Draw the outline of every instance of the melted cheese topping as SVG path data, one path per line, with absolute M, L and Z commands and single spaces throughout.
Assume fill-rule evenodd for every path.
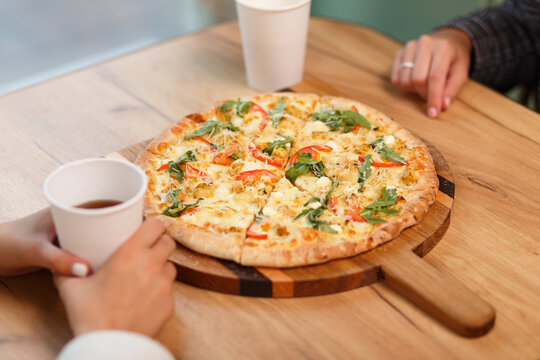
M 267 120 L 260 111 L 252 111 L 239 118 L 235 109 L 230 113 L 231 121 L 240 131 L 222 130 L 214 136 L 204 135 L 205 139 L 226 149 L 232 146 L 239 146 L 238 158 L 229 165 L 220 165 L 212 163 L 217 151 L 200 140 L 180 140 L 162 153 L 163 159 L 156 159 L 155 169 L 184 155 L 187 151 L 196 149 L 197 163 L 188 163 L 207 174 L 211 181 L 192 173 L 181 183 L 165 170 L 151 172 L 151 189 L 162 210 L 172 203 L 169 195 L 171 190 L 179 189 L 179 201 L 185 203 L 193 203 L 201 193 L 203 198 L 196 210 L 180 215 L 179 221 L 209 228 L 214 231 L 223 233 L 245 231 L 252 224 L 255 213 L 262 212 L 260 228 L 268 234 L 268 240 L 245 240 L 265 244 L 276 242 L 289 247 L 300 246 L 302 241 L 331 241 L 348 237 L 366 238 L 379 226 L 368 223 L 352 221 L 345 216 L 353 203 L 361 209 L 379 197 L 381 188 L 396 189 L 398 195 L 407 199 L 410 194 L 408 189 L 414 186 L 414 181 L 409 186 L 402 180 L 407 174 L 407 166 L 384 168 L 371 167 L 372 173 L 364 183 L 364 192 L 359 192 L 358 178 L 360 165 L 359 156 L 372 155 L 374 162 L 385 162 L 369 144 L 380 136 L 384 136 L 384 142 L 397 153 L 408 159 L 416 156 L 416 151 L 395 133 L 397 127 L 367 113 L 365 107 L 358 106 L 359 111 L 373 124 L 371 130 L 361 127 L 347 133 L 340 131 L 332 132 L 328 126 L 320 121 L 312 121 L 311 112 L 330 107 L 308 97 L 296 102 L 285 97 L 285 113 L 275 128 L 270 121 L 262 131 L 261 124 Z M 252 142 L 261 150 L 270 142 L 284 138 L 276 133 L 294 137 L 294 144 L 286 144 L 286 152 L 282 152 L 280 160 L 292 155 L 291 147 L 295 149 L 315 144 L 325 144 L 333 149 L 328 153 L 320 152 L 327 176 L 317 178 L 310 172 L 297 178 L 294 185 L 284 177 L 284 171 L 254 158 L 247 145 Z M 319 237 L 312 235 L 317 233 L 305 216 L 295 219 L 303 210 L 324 207 L 320 201 L 304 205 L 313 196 L 323 199 L 337 178 L 341 182 L 332 195 L 337 202 L 337 209 L 326 207 L 319 219 L 328 223 L 341 237 L 319 230 Z M 278 181 L 274 180 L 244 183 L 235 179 L 239 172 L 266 169 L 281 177 Z M 280 96 L 262 95 L 252 99 L 269 114 L 274 107 Z

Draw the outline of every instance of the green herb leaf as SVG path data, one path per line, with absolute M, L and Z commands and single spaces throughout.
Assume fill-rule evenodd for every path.
M 323 231 L 334 234 L 335 234 L 339 233 L 331 227 L 330 226 L 326 221 L 317 220 L 312 222 L 314 226 L 313 226 L 315 229 Z
M 211 146 L 215 149 L 219 151 L 220 151 L 224 149 L 224 147 L 219 145 L 219 144 L 210 143 Z
M 238 158 L 238 157 L 237 153 L 235 153 L 229 156 L 229 158 L 231 158 L 233 160 L 237 160 Z
M 252 102 L 250 101 L 246 101 L 239 99 L 238 100 L 236 103 L 236 112 L 239 117 L 244 117 L 244 114 L 247 113 L 250 108 L 252 104 Z
M 302 206 L 306 206 L 312 203 L 316 203 L 317 202 L 321 203 L 321 202 L 320 198 L 316 197 L 312 197 Z
M 170 191 L 169 195 L 172 199 L 172 205 L 163 210 L 162 214 L 168 216 L 172 217 L 176 217 L 180 216 L 183 212 L 189 208 L 196 207 L 203 198 L 198 198 L 195 203 L 189 204 L 183 204 L 179 203 L 177 196 L 179 189 Z
M 343 133 L 347 133 L 354 129 L 356 125 L 358 125 L 370 129 L 371 125 L 367 119 L 363 116 L 357 112 L 349 110 L 342 111 L 338 110 L 328 109 L 324 109 L 316 112 L 312 114 L 313 121 L 320 121 L 326 124 L 332 131 L 336 131 L 343 127 Z
M 367 222 L 372 223 L 385 223 L 388 222 L 384 219 L 378 217 L 372 216 L 368 214 L 363 214 L 362 216 Z
M 285 104 L 284 97 L 282 96 L 277 102 L 274 107 L 273 110 L 269 111 L 268 114 L 271 119 L 273 128 L 278 126 L 281 119 L 285 114 L 284 110 Z
M 180 157 L 176 160 L 170 163 L 170 165 L 168 169 L 169 173 L 172 175 L 181 182 L 183 182 L 184 178 L 184 173 L 179 164 L 183 164 L 189 162 L 193 162 L 197 161 L 195 154 L 196 150 L 188 150 L 184 155 Z
M 236 107 L 236 114 L 240 117 L 244 117 L 244 114 L 247 113 L 250 108 L 252 104 L 252 102 L 239 99 L 237 101 L 231 100 L 230 100 L 218 107 L 219 111 L 224 114 L 225 118 L 230 122 L 230 118 L 228 114 L 228 110 L 229 111 L 235 107 Z
M 371 166 L 372 162 L 372 155 L 368 155 L 364 157 L 364 161 L 360 169 L 360 173 L 358 179 L 359 187 L 358 192 L 363 192 L 362 188 L 363 188 L 365 182 L 371 174 L 372 172 Z
M 364 217 L 368 222 L 373 223 L 383 223 L 387 221 L 376 217 L 372 216 L 377 213 L 384 213 L 388 215 L 395 215 L 401 212 L 396 209 L 389 208 L 394 205 L 397 199 L 397 194 L 396 189 L 388 189 L 384 186 L 381 191 L 381 198 L 377 199 L 360 211 L 360 215 Z
M 405 159 L 398 155 L 389 147 L 384 143 L 384 138 L 385 137 L 381 136 L 377 138 L 377 139 L 370 143 L 371 147 L 384 159 L 390 159 L 393 161 L 403 163 L 407 163 Z
M 285 139 L 279 139 L 272 142 L 267 142 L 267 146 L 264 150 L 263 148 L 263 152 L 270 156 L 272 156 L 273 152 L 274 151 L 276 147 L 280 147 L 286 149 L 286 144 L 292 144 L 294 140 L 294 139 L 288 136 L 282 135 L 278 133 L 278 135 L 283 137 Z
M 213 120 L 210 120 L 204 123 L 203 123 L 201 127 L 195 131 L 187 135 L 184 139 L 187 140 L 191 139 L 195 137 L 202 136 L 209 133 L 209 136 L 213 136 L 217 134 L 224 129 L 228 129 L 232 131 L 239 131 L 238 127 L 234 126 L 231 122 L 221 122 Z
M 322 177 L 327 175 L 323 172 L 325 167 L 322 161 L 317 161 L 313 159 L 310 153 L 299 152 L 299 154 L 296 162 L 290 166 L 287 170 L 285 174 L 286 178 L 294 184 L 297 178 L 302 175 L 308 174 L 310 170 L 317 177 Z
M 254 222 L 258 223 L 259 225 L 262 221 L 263 213 L 262 214 L 262 209 L 258 211 L 254 216 Z
M 238 102 L 231 100 L 230 100 L 218 107 L 219 110 L 224 113 L 228 111 L 233 108 L 236 104 Z
M 331 189 L 329 191 L 326 195 L 323 201 L 323 203 L 326 207 L 327 206 L 330 199 L 331 195 L 336 188 L 339 184 L 339 179 L 332 181 Z
M 330 233 L 335 234 L 338 232 L 329 226 L 330 225 L 325 221 L 318 219 L 323 213 L 327 208 L 328 202 L 330 198 L 332 193 L 339 184 L 339 180 L 337 180 L 332 182 L 332 187 L 325 196 L 323 201 L 321 203 L 321 199 L 317 197 L 311 197 L 303 206 L 307 206 L 313 203 L 320 203 L 320 206 L 316 208 L 312 208 L 308 207 L 298 214 L 294 219 L 294 221 L 306 215 L 309 226 L 318 230 L 324 231 Z

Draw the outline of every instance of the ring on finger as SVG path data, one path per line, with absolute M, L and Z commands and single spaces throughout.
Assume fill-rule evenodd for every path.
M 404 69 L 406 68 L 410 68 L 410 69 L 414 68 L 414 64 L 413 62 L 405 61 L 400 64 L 400 68 Z

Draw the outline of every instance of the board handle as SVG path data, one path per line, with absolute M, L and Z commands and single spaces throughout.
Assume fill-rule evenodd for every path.
M 423 260 L 412 251 L 399 251 L 398 255 L 390 260 L 382 262 L 381 267 L 383 278 L 387 285 L 415 304 L 426 312 L 457 333 L 466 337 L 477 337 L 485 334 L 493 327 L 495 319 L 495 309 L 451 275 L 445 274 Z

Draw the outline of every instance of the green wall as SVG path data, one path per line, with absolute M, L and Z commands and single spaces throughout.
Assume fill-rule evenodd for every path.
M 402 42 L 415 38 L 424 33 L 430 32 L 433 28 L 446 22 L 457 16 L 464 15 L 479 8 L 498 3 L 498 0 L 422 0 L 312 0 L 312 6 L 311 11 L 312 15 L 333 18 L 363 24 L 380 31 Z

